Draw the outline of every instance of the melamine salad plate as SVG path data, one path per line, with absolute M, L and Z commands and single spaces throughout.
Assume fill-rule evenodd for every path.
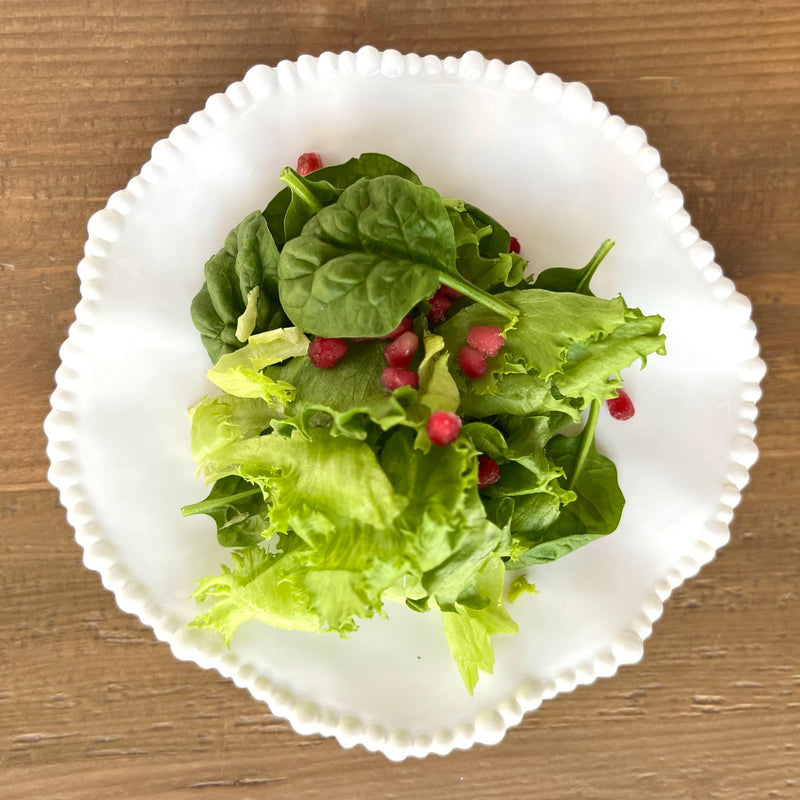
M 763 370 L 749 303 L 722 274 L 711 246 L 700 238 L 643 131 L 615 116 L 582 85 L 535 72 L 527 63 L 503 64 L 474 52 L 444 59 L 365 49 L 254 68 L 153 147 L 151 161 L 90 220 L 84 258 L 78 267 L 82 296 L 62 356 L 46 427 L 51 473 L 89 568 L 97 570 L 123 610 L 137 614 L 181 658 L 218 670 L 288 719 L 298 732 L 335 736 L 345 747 L 361 744 L 396 760 L 494 742 L 542 701 L 615 673 L 619 666 L 636 662 L 670 592 L 700 569 L 729 538 L 729 525 L 756 456 L 755 422 Z M 623 293 L 629 304 L 664 317 L 669 354 L 623 376 L 636 405 L 635 418 L 622 422 L 600 413 L 597 447 L 615 461 L 627 503 L 617 531 L 551 564 L 526 569 L 539 594 L 520 597 L 512 607 L 520 634 L 495 637 L 495 674 L 482 676 L 471 698 L 459 679 L 436 616 L 387 603 L 388 620 L 371 618 L 351 638 L 278 630 L 253 621 L 243 624 L 227 649 L 216 634 L 186 626 L 198 613 L 191 595 L 200 576 L 216 574 L 229 554 L 217 544 L 213 523 L 205 517 L 181 517 L 181 507 L 206 496 L 190 455 L 187 409 L 208 391 L 208 358 L 189 316 L 190 301 L 203 283 L 203 265 L 241 218 L 264 205 L 280 187 L 278 173 L 305 151 L 318 151 L 329 164 L 366 152 L 386 152 L 408 165 L 445 196 L 466 198 L 489 212 L 517 236 L 532 267 L 583 264 L 606 236 L 617 242 L 591 284 L 600 297 Z

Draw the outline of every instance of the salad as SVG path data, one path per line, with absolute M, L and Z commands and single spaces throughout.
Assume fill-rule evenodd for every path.
M 614 466 L 595 446 L 595 426 L 604 400 L 620 419 L 634 412 L 630 399 L 621 392 L 620 370 L 665 351 L 661 319 L 627 306 L 623 298 L 601 299 L 591 293 L 590 279 L 614 243 L 606 240 L 583 268 L 548 268 L 531 277 L 517 241 L 493 217 L 464 200 L 443 197 L 406 166 L 384 154 L 369 153 L 326 168 L 313 153 L 279 175 L 286 186 L 264 208 L 245 217 L 205 266 L 205 284 L 192 302 L 191 315 L 213 364 L 207 375 L 222 393 L 204 398 L 190 410 L 192 455 L 211 490 L 206 499 L 183 508 L 184 515 L 207 514 L 216 522 L 218 543 L 232 551 L 220 574 L 201 579 L 193 597 L 206 608 L 190 624 L 220 633 L 228 644 L 242 622 L 254 619 L 283 629 L 351 635 L 361 619 L 386 615 L 385 602 L 398 601 L 418 613 L 437 613 L 460 676 L 471 694 L 480 673 L 494 670 L 493 634 L 518 632 L 505 604 L 533 587 L 520 572 L 505 591 L 507 571 L 553 561 L 617 528 L 624 503 Z

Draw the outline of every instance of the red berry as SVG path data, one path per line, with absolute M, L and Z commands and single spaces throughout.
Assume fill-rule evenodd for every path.
M 613 418 L 620 420 L 626 420 L 631 418 L 635 412 L 634 406 L 628 394 L 621 389 L 618 389 L 616 397 L 607 400 L 606 402 L 609 412 Z
M 436 324 L 443 320 L 451 304 L 451 299 L 444 295 L 441 291 L 437 291 L 429 301 L 431 309 L 428 315 L 429 323 Z
M 479 378 L 485 374 L 488 366 L 486 356 L 484 353 L 465 345 L 459 351 L 457 360 L 460 368 L 466 377 L 473 379 Z
M 400 367 L 405 368 L 409 366 L 419 346 L 419 339 L 415 333 L 410 331 L 404 333 L 385 347 L 384 351 L 385 359 L 390 367 Z
M 380 380 L 384 387 L 392 391 L 403 386 L 411 386 L 416 389 L 419 384 L 418 374 L 411 370 L 398 367 L 388 367 L 383 370 Z
M 478 459 L 478 490 L 482 489 L 492 485 L 498 482 L 501 476 L 500 468 L 496 461 L 490 457 L 482 454 Z
M 457 439 L 462 425 L 462 419 L 454 413 L 438 410 L 432 413 L 429 418 L 427 424 L 426 429 L 429 439 L 434 445 L 443 446 L 449 445 Z
M 463 293 L 457 290 L 445 285 L 440 285 L 438 292 L 439 293 L 452 300 L 459 299 L 463 297 Z
M 308 355 L 312 363 L 319 368 L 326 369 L 335 365 L 345 354 L 347 350 L 347 343 L 342 338 L 329 338 L 317 337 L 309 344 L 308 351 Z
M 381 338 L 386 339 L 395 339 L 399 337 L 403 334 L 413 329 L 413 322 L 410 316 L 406 314 L 395 329 Z
M 321 168 L 323 164 L 321 157 L 317 152 L 308 152 L 299 156 L 297 163 L 297 171 L 300 176 L 305 176 L 314 171 Z
M 509 252 L 519 254 L 521 251 L 520 242 L 516 237 L 512 236 L 510 237 Z
M 505 340 L 499 327 L 495 326 L 475 326 L 469 330 L 466 339 L 467 344 L 472 348 L 481 352 L 488 356 L 496 356 L 499 351 L 505 344 Z

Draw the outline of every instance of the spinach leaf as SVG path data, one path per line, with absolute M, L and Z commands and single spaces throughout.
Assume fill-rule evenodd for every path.
M 411 169 L 387 155 L 376 153 L 365 153 L 344 163 L 321 168 L 305 178 L 293 173 L 305 187 L 324 205 L 336 199 L 343 190 L 363 177 L 378 177 L 382 175 L 396 175 L 419 185 L 420 180 Z M 282 247 L 286 241 L 300 234 L 303 226 L 313 215 L 313 211 L 288 185 L 272 199 L 263 212 L 270 230 L 278 246 Z
M 616 468 L 613 462 L 596 452 L 593 435 L 589 440 L 589 447 L 579 473 L 574 481 L 572 477 L 584 437 L 572 437 L 556 436 L 548 445 L 546 452 L 549 459 L 565 472 L 567 481 L 576 495 L 576 499 L 564 505 L 549 525 L 542 529 L 535 525 L 536 519 L 527 520 L 533 525 L 528 531 L 514 530 L 516 550 L 526 548 L 518 553 L 506 564 L 508 569 L 553 561 L 595 539 L 613 532 L 618 527 L 625 501 L 618 484 Z M 537 508 L 538 516 L 546 518 L 547 508 Z
M 559 292 L 570 292 L 594 296 L 588 286 L 597 268 L 614 245 L 612 240 L 606 239 L 600 246 L 587 264 L 582 268 L 568 268 L 558 267 L 546 269 L 539 274 L 533 284 L 533 288 Z
M 347 188 L 335 203 L 324 207 L 307 223 L 302 234 L 285 245 L 278 262 L 279 292 L 283 308 L 292 321 L 304 331 L 327 337 L 381 336 L 391 331 L 416 304 L 433 295 L 440 283 L 445 283 L 508 318 L 516 319 L 516 310 L 466 282 L 456 271 L 456 251 L 453 227 L 441 198 L 434 190 L 395 176 L 382 176 L 374 179 L 363 178 Z
M 481 238 L 480 253 L 483 257 L 492 258 L 509 253 L 510 241 L 509 232 L 493 218 L 482 210 L 470 204 L 466 204 L 466 210 L 474 222 L 481 228 L 490 228 L 489 234 Z
M 460 275 L 479 288 L 488 291 L 499 291 L 518 286 L 524 279 L 524 273 L 528 263 L 518 255 L 508 252 L 509 235 L 497 222 L 483 212 L 473 206 L 466 205 L 463 210 L 449 209 L 450 218 L 454 228 L 457 248 L 457 269 Z
M 217 540 L 222 547 L 244 547 L 264 541 L 264 533 L 269 529 L 268 508 L 261 489 L 238 476 L 232 475 L 217 480 L 206 500 L 181 508 L 183 516 L 206 514 L 213 519 L 217 527 Z
M 246 314 L 248 329 L 252 325 L 250 332 L 260 332 L 285 325 L 287 321 L 279 302 L 277 273 L 278 249 L 260 212 L 256 211 L 250 214 L 228 234 L 223 248 L 205 263 L 205 283 L 191 303 L 191 317 L 214 364 L 223 354 L 232 352 L 246 344 L 236 336 L 240 318 Z

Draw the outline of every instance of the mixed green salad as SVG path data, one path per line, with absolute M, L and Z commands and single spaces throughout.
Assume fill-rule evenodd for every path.
M 207 375 L 222 393 L 204 398 L 190 410 L 192 454 L 211 492 L 205 500 L 183 508 L 183 514 L 208 514 L 216 524 L 219 544 L 232 550 L 219 575 L 203 578 L 193 596 L 207 607 L 191 624 L 219 632 L 228 643 L 241 623 L 254 619 L 287 630 L 352 634 L 362 619 L 385 614 L 385 601 L 401 601 L 416 612 L 440 614 L 446 639 L 466 688 L 472 693 L 480 671 L 493 672 L 492 634 L 518 631 L 505 602 L 531 587 L 522 573 L 504 594 L 506 572 L 559 558 L 617 528 L 624 502 L 613 463 L 596 450 L 594 432 L 602 402 L 616 397 L 622 369 L 665 351 L 661 319 L 628 307 L 621 296 L 603 300 L 590 292 L 590 279 L 613 243 L 606 240 L 583 268 L 549 268 L 530 278 L 516 241 L 492 216 L 463 200 L 441 197 L 410 169 L 386 155 L 371 153 L 305 174 L 287 167 L 279 176 L 286 185 L 262 211 L 254 211 L 230 232 L 222 249 L 205 264 L 205 282 L 190 311 L 213 364 Z

